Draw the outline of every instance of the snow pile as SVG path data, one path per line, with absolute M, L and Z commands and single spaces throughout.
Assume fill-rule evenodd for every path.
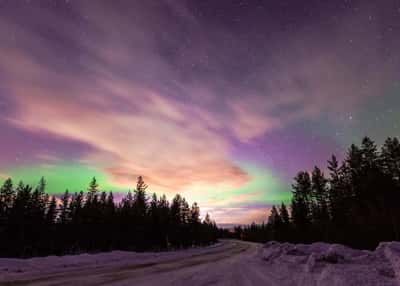
M 261 252 L 261 256 L 264 261 L 268 263 L 267 270 L 281 281 L 281 285 L 364 285 L 400 285 L 400 242 L 391 242 L 381 243 L 375 251 L 357 250 L 349 248 L 345 246 L 336 244 L 316 243 L 307 245 L 303 244 L 296 244 L 269 242 L 263 248 Z

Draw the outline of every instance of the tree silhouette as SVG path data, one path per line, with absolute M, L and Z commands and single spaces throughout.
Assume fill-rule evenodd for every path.
M 139 176 L 134 194 L 129 192 L 124 196 L 119 204 L 115 204 L 113 194 L 98 190 L 99 186 L 95 178 L 91 180 L 87 193 L 82 192 L 75 192 L 72 196 L 67 189 L 61 197 L 46 194 L 46 181 L 42 177 L 35 189 L 21 182 L 14 189 L 12 179 L 7 179 L 0 189 L 0 256 L 17 256 L 22 257 L 53 254 L 62 254 L 86 251 L 107 251 L 115 249 L 130 250 L 156 250 L 195 245 L 208 244 L 216 241 L 218 232 L 214 222 L 207 216 L 205 222 L 201 223 L 199 218 L 200 210 L 195 202 L 190 209 L 186 200 L 179 195 L 174 197 L 171 207 L 165 195 L 159 198 L 154 194 L 149 202 L 146 191 L 148 187 L 144 182 L 143 178 Z
M 235 237 L 255 241 L 278 240 L 282 241 L 303 242 L 323 241 L 341 243 L 360 248 L 375 248 L 380 241 L 400 240 L 400 211 L 398 204 L 400 197 L 400 144 L 398 138 L 388 138 L 379 151 L 374 141 L 365 136 L 359 146 L 352 144 L 348 150 L 342 163 L 339 163 L 336 157 L 332 156 L 328 163 L 329 177 L 326 179 L 320 168 L 316 167 L 311 172 L 303 171 L 299 172 L 294 179 L 290 217 L 281 206 L 279 213 L 273 206 L 267 225 L 252 225 L 242 228 L 235 229 Z

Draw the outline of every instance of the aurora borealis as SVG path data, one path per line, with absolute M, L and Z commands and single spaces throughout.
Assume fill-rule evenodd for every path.
M 143 175 L 151 190 L 170 197 L 179 192 L 191 202 L 197 201 L 204 212 L 209 211 L 218 223 L 246 223 L 264 220 L 271 205 L 290 200 L 290 182 L 297 171 L 311 168 L 316 164 L 324 166 L 327 158 L 333 153 L 342 156 L 347 146 L 367 135 L 380 143 L 388 136 L 400 136 L 400 2 L 395 0 L 373 1 L 127 1 L 22 1 L 0 0 L 0 176 L 35 184 L 41 176 L 46 176 L 49 192 L 60 193 L 67 188 L 72 191 L 84 189 L 92 176 L 96 176 L 103 189 L 121 193 L 133 188 L 137 175 Z

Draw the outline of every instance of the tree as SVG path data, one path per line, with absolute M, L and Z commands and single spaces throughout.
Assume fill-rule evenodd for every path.
M 268 225 L 275 231 L 279 231 L 279 229 L 282 225 L 282 218 L 281 218 L 279 213 L 276 207 L 274 206 L 272 206 L 271 212 L 268 218 Z
M 15 197 L 15 192 L 13 188 L 13 183 L 11 178 L 8 178 L 3 184 L 1 188 L 0 189 L 0 216 L 7 216 L 12 205 Z
M 165 195 L 165 194 L 160 197 L 158 205 L 159 210 L 160 222 L 160 235 L 162 239 L 160 240 L 160 244 L 165 247 L 168 248 L 170 245 L 169 235 L 169 231 L 171 219 L 171 215 L 169 205 L 169 203 Z
M 126 210 L 130 210 L 133 206 L 133 196 L 131 192 L 132 191 L 128 191 L 127 195 L 123 198 L 121 202 L 122 208 L 122 209 Z
M 212 223 L 209 213 L 206 213 L 206 215 L 204 219 L 203 223 L 207 225 L 211 225 Z
M 338 226 L 344 226 L 349 209 L 346 200 L 349 193 L 347 186 L 344 181 L 345 173 L 344 175 L 345 166 L 343 165 L 339 168 L 339 163 L 336 157 L 333 154 L 331 158 L 328 162 L 329 177 L 328 182 L 328 188 L 329 198 L 328 196 L 329 204 L 329 210 L 333 223 Z
M 71 211 L 71 221 L 74 223 L 80 223 L 82 220 L 82 216 L 81 218 L 82 213 L 83 203 L 83 199 L 84 195 L 82 191 L 78 193 L 75 193 L 73 197 L 72 198 L 70 205 Z
M 375 143 L 368 137 L 364 137 L 362 141 L 361 147 L 360 151 L 362 160 L 362 167 L 365 168 L 375 168 L 377 167 L 378 157 L 377 147 Z
M 140 176 L 134 195 L 130 192 L 123 198 L 121 203 L 116 206 L 112 193 L 103 192 L 98 196 L 98 185 L 94 178 L 90 183 L 88 193 L 76 192 L 71 196 L 67 189 L 58 201 L 57 196 L 46 193 L 46 181 L 42 178 L 37 186 L 32 192 L 32 187 L 20 182 L 14 192 L 11 179 L 6 181 L 0 189 L 1 210 L 9 207 L 9 215 L 1 216 L 2 220 L 0 226 L 0 256 L 28 256 L 71 253 L 86 251 L 107 251 L 115 249 L 128 250 L 153 250 L 187 246 L 195 244 L 207 244 L 215 241 L 217 232 L 216 224 L 207 216 L 205 224 L 199 223 L 199 207 L 195 202 L 190 209 L 186 199 L 178 195 L 174 199 L 173 206 L 170 211 L 168 199 L 164 195 L 159 198 L 154 194 L 148 206 L 145 191 L 147 187 Z M 41 216 L 37 211 L 42 210 L 42 201 L 44 210 Z
M 292 205 L 292 217 L 294 225 L 299 229 L 305 229 L 310 222 L 311 215 L 310 204 L 311 198 L 310 200 L 311 190 L 311 181 L 309 173 L 303 171 L 298 173 L 296 177 L 294 178 L 295 182 L 292 186 L 293 190 Z
M 281 219 L 283 224 L 285 225 L 289 225 L 290 223 L 290 218 L 289 213 L 285 204 L 282 201 L 279 211 L 279 215 Z
M 49 198 L 48 205 L 48 207 L 46 215 L 46 220 L 47 224 L 53 224 L 57 216 L 57 207 L 56 198 L 55 196 L 51 196 L 51 198 Z
M 31 195 L 32 189 L 33 188 L 28 185 L 23 185 L 25 184 L 21 181 L 20 181 L 16 189 L 17 194 L 12 207 L 12 211 L 14 215 L 18 217 L 18 219 L 24 219 L 25 217 L 29 217 L 29 213 L 31 204 Z
M 133 206 L 135 214 L 138 218 L 143 218 L 146 216 L 147 210 L 147 205 L 146 190 L 148 186 L 144 183 L 142 176 L 139 176 L 137 181 L 137 185 L 134 194 Z
M 344 175 L 343 179 L 345 184 L 349 187 L 348 189 L 350 196 L 358 196 L 360 193 L 360 187 L 362 172 L 362 153 L 359 147 L 353 144 L 352 144 L 348 150 L 347 155 L 345 159 L 344 170 Z
M 190 213 L 190 223 L 195 224 L 201 223 L 200 222 L 200 209 L 197 203 L 195 202 L 194 202 L 191 208 Z
M 382 147 L 381 156 L 382 167 L 384 172 L 389 175 L 398 183 L 400 183 L 400 144 L 398 139 L 396 138 L 391 138 L 389 137 L 384 143 Z
M 186 200 L 185 198 L 182 199 L 181 210 L 181 219 L 179 220 L 185 224 L 189 223 L 190 221 L 190 210 L 189 205 Z
M 94 176 L 89 184 L 88 191 L 87 200 L 89 204 L 92 203 L 97 202 L 97 195 L 99 190 L 98 189 L 99 186 L 95 177 Z
M 156 193 L 153 193 L 152 198 L 150 203 L 150 207 L 149 210 L 150 216 L 154 225 L 158 226 L 159 222 L 159 202 Z
M 37 187 L 36 187 L 31 196 L 31 207 L 30 205 L 31 213 L 31 217 L 35 222 L 33 223 L 37 224 L 41 223 L 44 217 L 45 213 L 46 206 L 45 195 L 46 182 L 44 178 L 45 177 L 41 177 Z
M 313 219 L 318 222 L 324 224 L 329 220 L 328 205 L 327 207 L 328 202 L 327 181 L 320 169 L 315 165 L 312 175 L 312 182 L 311 187 L 313 200 L 312 201 L 312 211 Z
M 109 192 L 106 203 L 107 211 L 107 215 L 111 215 L 110 216 L 114 215 L 115 211 L 115 206 L 113 193 L 111 192 Z
M 69 222 L 70 218 L 71 211 L 70 204 L 70 195 L 68 190 L 66 190 L 64 194 L 61 198 L 60 213 L 60 218 L 59 216 L 60 222 L 60 223 L 64 224 L 68 222 Z
M 173 199 L 171 205 L 170 212 L 171 222 L 176 225 L 183 223 L 182 218 L 182 198 L 178 193 Z

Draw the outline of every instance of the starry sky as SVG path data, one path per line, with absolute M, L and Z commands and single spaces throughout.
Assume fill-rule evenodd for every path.
M 34 185 L 42 175 L 48 180 L 48 192 L 55 194 L 85 189 L 92 176 L 96 176 L 102 188 L 122 194 L 134 187 L 137 175 L 143 175 L 151 190 L 170 198 L 180 192 L 189 202 L 198 201 L 204 214 L 207 210 L 218 223 L 247 223 L 265 220 L 271 204 L 290 201 L 290 184 L 297 171 L 323 165 L 333 152 L 340 158 L 349 144 L 359 142 L 366 134 L 380 143 L 388 136 L 399 136 L 400 126 L 400 1 L 318 1 L 215 1 L 211 0 L 89 1 L 66 0 L 50 1 L 0 0 L 0 182 L 8 177 Z

